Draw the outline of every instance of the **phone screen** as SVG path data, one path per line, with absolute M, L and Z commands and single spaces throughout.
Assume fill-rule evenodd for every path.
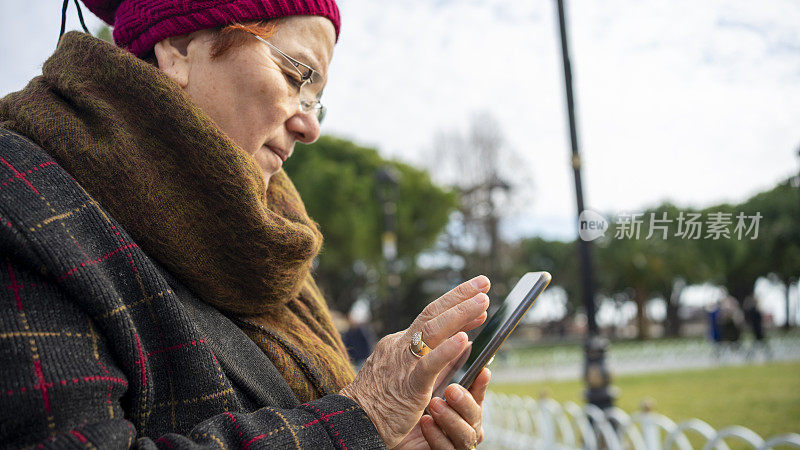
M 475 338 L 471 345 L 452 369 L 447 373 L 434 391 L 434 396 L 442 396 L 445 388 L 450 384 L 457 383 L 468 388 L 480 372 L 488 363 L 528 310 L 542 291 L 546 288 L 552 278 L 548 272 L 528 272 L 518 282 L 501 305 L 487 321 L 484 327 Z

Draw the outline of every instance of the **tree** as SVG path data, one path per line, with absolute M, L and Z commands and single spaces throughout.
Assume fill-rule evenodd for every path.
M 509 244 L 502 240 L 499 232 L 501 222 L 513 209 L 513 204 L 522 184 L 519 174 L 519 159 L 506 143 L 499 125 L 489 113 L 475 114 L 466 133 L 455 131 L 441 132 L 436 136 L 431 157 L 427 163 L 437 182 L 450 186 L 459 194 L 458 207 L 452 217 L 440 246 L 448 253 L 461 260 L 460 279 L 468 278 L 478 273 L 486 274 L 493 282 L 492 293 L 502 297 L 510 287 L 509 271 L 512 266 L 508 256 Z
M 102 25 L 96 33 L 96 37 L 110 43 L 114 44 L 112 33 L 112 29 L 107 25 Z
M 515 248 L 514 268 L 511 274 L 514 279 L 520 278 L 524 273 L 532 271 L 548 271 L 553 277 L 551 284 L 555 286 L 561 286 L 567 294 L 567 314 L 573 313 L 582 306 L 580 299 L 580 271 L 575 256 L 577 252 L 575 241 L 566 242 L 562 241 L 551 241 L 538 237 L 522 239 Z
M 730 294 L 741 303 L 752 294 L 756 280 L 762 276 L 774 273 L 788 287 L 800 273 L 800 210 L 797 191 L 787 179 L 773 189 L 757 194 L 740 204 L 718 204 L 699 211 L 678 208 L 668 203 L 646 211 L 642 217 L 646 225 L 651 214 L 660 219 L 663 214 L 674 220 L 669 224 L 666 240 L 658 237 L 644 240 L 644 229 L 640 239 L 607 239 L 599 244 L 600 285 L 607 293 L 618 292 L 631 286 L 638 308 L 637 319 L 642 337 L 646 337 L 645 301 L 657 295 L 667 300 L 667 331 L 674 335 L 678 330 L 676 295 L 669 295 L 675 280 L 680 279 L 687 283 L 712 282 L 722 284 Z M 703 228 L 698 239 L 689 239 L 678 236 L 678 226 L 675 219 L 681 215 L 699 214 L 705 224 L 714 217 L 723 217 L 730 222 L 728 229 L 729 235 L 721 235 L 716 240 L 708 228 Z M 619 225 L 614 223 L 606 236 L 614 236 Z M 758 225 L 758 237 L 754 239 L 756 230 L 752 225 Z M 741 220 L 745 228 L 738 229 Z
M 792 186 L 791 179 L 787 179 L 771 190 L 755 195 L 741 205 L 740 210 L 748 216 L 761 215 L 758 239 L 744 239 L 745 248 L 741 252 L 734 267 L 739 270 L 730 273 L 726 283 L 731 285 L 737 281 L 736 275 L 741 276 L 749 283 L 754 283 L 759 275 L 774 274 L 786 287 L 786 298 L 787 328 L 789 324 L 789 286 L 800 277 L 800 204 L 798 204 L 798 188 Z M 753 284 L 749 284 L 749 290 L 746 294 L 752 293 Z
M 676 219 L 680 213 L 674 205 L 667 203 L 645 211 L 639 216 L 629 216 L 613 218 L 604 239 L 600 240 L 597 247 L 598 287 L 600 292 L 610 297 L 630 290 L 637 307 L 637 322 L 638 336 L 641 340 L 649 337 L 646 313 L 646 301 L 656 296 L 667 300 L 668 317 L 677 321 L 677 299 L 671 292 L 676 280 L 680 278 L 690 283 L 704 280 L 712 274 L 694 243 L 698 241 L 678 236 Z M 640 220 L 640 228 L 637 234 L 636 222 Z M 672 329 L 677 331 L 679 325 L 673 324 Z M 665 219 L 673 222 L 657 222 Z M 665 230 L 657 227 L 666 226 Z M 683 210 L 684 215 L 689 211 Z
M 380 294 L 374 286 L 382 266 L 381 236 L 383 229 L 383 215 L 377 193 L 376 170 L 389 165 L 399 174 L 397 193 L 397 216 L 398 258 L 407 271 L 413 267 L 415 258 L 421 251 L 431 246 L 442 231 L 456 203 L 456 194 L 433 184 L 426 172 L 398 162 L 383 159 L 375 149 L 360 146 L 350 141 L 329 136 L 324 136 L 309 146 L 300 145 L 284 166 L 302 196 L 310 216 L 319 223 L 325 239 L 316 270 L 317 280 L 333 307 L 346 312 L 359 297 L 375 298 Z
M 756 280 L 760 277 L 772 274 L 787 286 L 787 306 L 788 304 L 788 288 L 800 273 L 800 209 L 797 189 L 791 185 L 790 180 L 785 180 L 769 191 L 758 193 L 740 204 L 732 205 L 717 205 L 704 210 L 705 214 L 717 212 L 729 213 L 732 221 L 730 239 L 706 240 L 697 243 L 706 260 L 713 261 L 716 276 L 714 280 L 724 285 L 729 293 L 741 303 L 752 294 Z M 740 235 L 734 229 L 739 225 L 739 215 L 744 226 Z
M 603 239 L 599 240 L 594 255 L 598 276 L 598 292 L 610 298 L 629 298 L 636 303 L 639 337 L 647 338 L 646 302 L 651 298 L 660 297 L 667 302 L 666 335 L 677 336 L 680 330 L 678 311 L 681 285 L 710 282 L 724 286 L 729 293 L 741 302 L 752 293 L 757 278 L 773 274 L 788 287 L 800 273 L 800 195 L 789 179 L 772 189 L 758 194 L 739 204 L 719 204 L 700 210 L 677 207 L 667 202 L 644 211 L 638 216 L 609 217 L 611 224 Z M 530 237 L 520 242 L 515 259 L 518 272 L 530 270 L 549 270 L 554 276 L 553 284 L 562 286 L 568 294 L 571 313 L 578 307 L 576 287 L 579 281 L 574 255 L 575 244 Z M 728 235 L 714 236 L 707 227 L 713 217 L 729 218 Z M 686 218 L 699 213 L 698 221 L 703 225 L 697 237 L 687 229 Z M 752 225 L 753 218 L 758 217 L 758 237 L 753 239 L 756 230 L 737 229 L 740 213 L 747 229 Z M 650 236 L 652 218 L 657 225 L 667 225 L 664 231 L 655 228 Z M 634 220 L 641 221 L 638 236 L 633 227 Z M 678 218 L 683 220 L 679 234 Z

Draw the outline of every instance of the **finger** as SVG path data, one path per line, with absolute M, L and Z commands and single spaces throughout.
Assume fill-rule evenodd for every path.
M 471 448 L 477 441 L 478 436 L 476 428 L 481 425 L 472 425 L 462 416 L 451 405 L 440 398 L 436 397 L 431 400 L 429 407 L 432 416 L 436 423 L 456 448 Z
M 487 317 L 487 312 L 484 311 L 481 315 L 472 322 L 468 324 L 459 331 L 462 331 L 467 332 L 472 330 L 478 327 L 483 324 Z
M 465 388 L 456 384 L 451 384 L 445 391 L 445 397 L 447 401 L 447 405 L 451 408 L 465 421 L 475 430 L 480 426 L 482 415 L 482 408 Z
M 420 328 L 422 324 L 463 301 L 471 298 L 480 293 L 484 293 L 488 292 L 490 285 L 489 279 L 485 275 L 480 275 L 472 279 L 459 285 L 426 306 L 420 315 L 419 315 L 410 328 L 416 331 Z
M 451 360 L 447 365 L 445 369 L 440 372 L 436 379 L 434 386 L 436 390 L 441 386 L 446 386 L 453 381 L 444 378 L 451 377 L 457 372 L 457 369 L 462 367 L 468 358 L 471 351 L 472 341 L 468 341 L 467 345 L 460 356 Z M 452 369 L 456 368 L 456 370 Z
M 429 320 L 422 325 L 423 340 L 429 346 L 434 348 L 446 339 L 456 333 L 467 325 L 471 323 L 485 312 L 489 305 L 489 299 L 487 295 L 483 293 L 479 293 L 470 300 L 461 302 L 437 316 Z
M 424 392 L 430 392 L 439 373 L 454 359 L 458 358 L 467 346 L 467 335 L 463 332 L 459 332 L 435 348 L 429 353 L 418 360 L 413 369 L 409 381 L 414 389 Z
M 462 366 L 463 367 L 466 361 L 469 357 L 471 353 L 472 341 L 468 341 L 467 345 L 460 356 L 451 360 L 443 370 L 438 375 L 434 384 L 434 392 L 438 391 L 440 387 L 446 387 L 448 384 L 457 382 L 458 380 L 452 378 Z M 440 392 L 435 395 L 442 395 Z
M 431 416 L 424 414 L 420 420 L 420 424 L 423 436 L 431 448 L 431 449 L 442 450 L 455 450 L 454 446 L 439 427 Z
M 489 368 L 484 368 L 475 379 L 472 384 L 469 390 L 471 394 L 477 403 L 481 406 L 485 396 L 485 394 L 491 378 L 491 372 Z

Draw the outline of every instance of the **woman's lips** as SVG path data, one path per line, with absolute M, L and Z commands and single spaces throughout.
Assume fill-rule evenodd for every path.
M 289 155 L 287 153 L 276 147 L 271 146 L 267 145 L 267 148 L 275 154 L 280 158 L 282 162 L 285 162 Z
M 262 145 L 262 147 L 253 155 L 257 163 L 262 170 L 264 174 L 268 177 L 282 169 L 283 160 L 277 148 L 266 145 Z

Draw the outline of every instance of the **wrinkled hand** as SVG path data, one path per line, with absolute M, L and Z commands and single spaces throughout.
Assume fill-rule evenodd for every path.
M 463 283 L 428 305 L 407 330 L 386 336 L 378 342 L 372 355 L 367 359 L 353 382 L 339 393 L 350 398 L 363 409 L 374 424 L 387 447 L 394 448 L 416 426 L 431 398 L 435 382 L 440 372 L 466 349 L 467 337 L 465 333 L 483 323 L 489 303 L 488 295 L 489 281 L 484 275 Z M 412 334 L 422 330 L 424 342 L 433 350 L 422 358 L 415 357 L 409 350 Z
M 436 450 L 469 449 L 483 441 L 484 435 L 482 424 L 482 404 L 492 373 L 485 367 L 475 380 L 468 391 L 456 384 L 450 385 L 445 391 L 446 403 L 435 397 L 430 403 L 428 409 L 432 415 L 423 415 L 419 423 L 396 448 L 420 450 Z

